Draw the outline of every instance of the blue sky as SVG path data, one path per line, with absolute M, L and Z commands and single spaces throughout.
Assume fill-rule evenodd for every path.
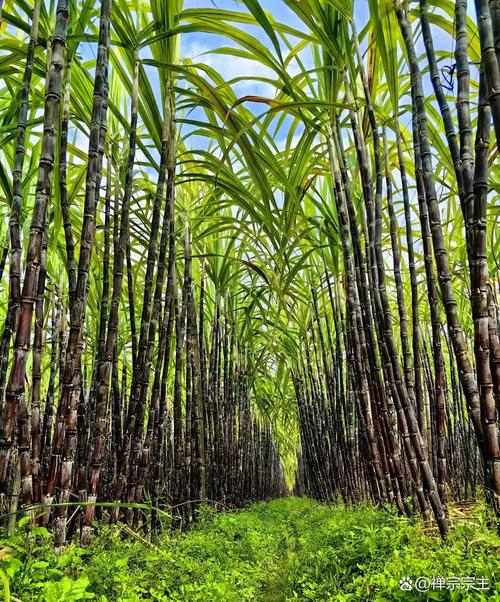
M 232 42 L 222 36 L 197 32 L 183 35 L 181 39 L 181 58 L 189 58 L 198 63 L 206 63 L 220 74 L 226 82 L 237 77 L 267 77 L 275 79 L 275 74 L 269 69 L 258 62 L 215 54 L 210 54 L 211 50 L 221 46 L 235 46 Z M 304 25 L 292 10 L 288 8 L 282 0 L 265 0 L 261 4 L 275 19 L 299 30 L 304 30 Z M 190 9 L 217 8 L 227 10 L 248 12 L 246 8 L 241 2 L 233 0 L 184 0 L 184 9 Z M 236 96 L 240 97 L 251 94 L 260 96 L 271 97 L 275 96 L 275 90 L 272 85 L 250 79 L 233 85 Z M 368 0 L 356 0 L 354 4 L 357 27 L 361 29 L 366 21 L 368 13 Z M 269 39 L 263 30 L 257 27 L 247 26 L 247 30 L 269 47 Z M 247 103 L 247 107 L 258 114 L 264 110 L 262 105 L 251 105 Z M 200 144 L 204 145 L 202 140 L 193 138 L 191 143 L 194 147 Z M 283 131 L 278 144 L 284 141 L 287 131 Z M 306 56 L 304 61 L 312 67 L 312 60 Z M 184 126 L 184 132 L 190 128 Z M 245 28 L 244 24 L 237 27 Z M 203 118 L 201 114 L 196 116 Z
M 214 54 L 209 52 L 217 47 L 234 45 L 229 39 L 220 36 L 203 33 L 192 33 L 181 36 L 181 57 L 188 57 L 199 63 L 207 63 L 213 68 L 227 81 L 240 76 L 253 77 L 274 77 L 273 72 L 259 63 L 238 58 Z M 304 25 L 283 0 L 262 0 L 261 6 L 272 15 L 276 20 L 303 31 Z M 184 0 L 184 8 L 189 9 L 217 8 L 238 11 L 247 11 L 246 7 L 242 3 L 235 0 Z M 236 95 L 240 97 L 249 94 L 265 96 L 273 96 L 275 92 L 272 86 L 259 81 L 244 81 L 233 86 Z M 449 57 L 449 64 L 446 56 L 442 57 L 440 66 L 454 63 L 453 55 L 454 41 L 441 30 L 433 28 L 435 49 L 445 49 Z M 356 27 L 359 33 L 366 23 L 368 16 L 368 0 L 354 0 L 354 14 Z M 250 32 L 270 48 L 270 42 L 264 31 L 256 27 L 247 27 Z M 424 54 L 425 50 L 420 38 L 417 43 L 417 52 Z M 424 86 L 431 92 L 432 88 L 428 79 L 424 76 Z M 473 3 L 469 2 L 469 14 L 475 19 Z M 257 112 L 262 110 L 262 106 L 256 105 L 254 109 Z M 411 8 L 418 7 L 418 2 L 411 2 Z M 245 27 L 239 23 L 238 27 Z
M 264 9 L 273 15 L 276 20 L 298 29 L 303 30 L 304 26 L 300 19 L 296 16 L 294 12 L 286 6 L 283 0 L 266 0 L 260 3 Z M 222 36 L 218 36 L 201 33 L 185 34 L 182 40 L 182 50 L 188 52 L 196 44 L 212 48 L 222 45 L 227 45 L 227 41 Z M 241 11 L 247 12 L 245 7 L 242 3 L 235 0 L 184 0 L 184 9 L 194 8 L 198 9 L 209 8 L 217 8 L 226 10 Z M 368 12 L 368 0 L 354 0 L 354 7 L 355 19 L 359 31 L 365 22 L 366 23 Z M 268 43 L 269 41 L 265 33 L 260 28 L 251 28 L 253 35 L 255 35 L 262 41 Z M 183 52 L 183 56 L 187 55 Z
M 300 21 L 290 9 L 284 5 L 283 0 L 264 0 L 261 4 L 264 9 L 274 15 L 282 21 L 292 25 L 299 25 Z M 237 2 L 234 0 L 184 0 L 184 8 L 195 8 L 216 7 L 221 9 L 234 10 L 243 10 L 241 2 Z M 357 0 L 355 3 L 356 18 L 363 18 L 367 13 L 367 8 L 368 4 L 367 0 Z

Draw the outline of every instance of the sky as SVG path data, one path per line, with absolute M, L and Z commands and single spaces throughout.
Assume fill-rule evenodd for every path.
M 227 46 L 232 44 L 222 36 L 219 36 L 197 32 L 183 35 L 181 39 L 181 56 L 193 58 L 200 62 L 206 62 L 218 71 L 224 79 L 231 79 L 239 75 L 250 76 L 259 76 L 272 75 L 272 71 L 263 67 L 260 63 L 248 61 L 234 57 L 228 58 L 220 55 L 202 56 L 203 54 L 219 46 Z M 277 20 L 297 29 L 304 30 L 304 25 L 292 10 L 288 8 L 282 0 L 265 0 L 261 5 Z M 224 10 L 247 11 L 243 4 L 234 0 L 184 0 L 184 9 L 218 8 Z M 273 87 L 257 82 L 248 82 L 236 85 L 235 91 L 246 92 L 245 87 L 259 90 L 257 94 L 268 95 L 274 91 Z M 356 24 L 365 24 L 368 14 L 368 0 L 356 0 L 354 3 Z M 269 46 L 269 39 L 262 29 L 254 27 L 247 29 L 262 42 Z M 245 27 L 239 23 L 237 27 Z M 359 30 L 361 25 L 357 25 Z
M 234 42 L 224 36 L 198 32 L 181 34 L 181 46 L 180 53 L 181 59 L 190 58 L 195 63 L 207 64 L 217 72 L 225 82 L 240 77 L 249 78 L 232 85 L 237 98 L 249 95 L 268 97 L 274 97 L 276 90 L 272 84 L 255 80 L 259 77 L 275 79 L 276 77 L 273 71 L 259 62 L 236 57 L 213 53 L 212 51 L 223 46 L 237 46 Z M 261 5 L 277 20 L 297 29 L 304 30 L 305 25 L 286 5 L 285 0 L 262 0 Z M 246 6 L 235 0 L 184 0 L 184 9 L 222 9 L 247 12 Z M 354 15 L 357 32 L 361 32 L 368 19 L 368 0 L 354 0 Z M 434 29 L 434 37 L 435 47 L 439 49 L 449 49 L 449 64 L 453 63 L 453 40 L 441 31 Z M 264 31 L 260 27 L 235 24 L 240 28 L 246 29 L 272 50 L 272 44 Z M 208 139 L 198 136 L 191 136 L 187 141 L 188 148 L 207 148 Z M 246 102 L 245 107 L 257 114 L 262 113 L 268 108 L 264 105 Z M 275 141 L 279 149 L 284 147 L 287 131 L 285 126 L 279 133 Z M 205 117 L 201 109 L 194 109 L 189 114 L 189 118 L 204 121 Z M 158 82 L 155 79 L 155 69 L 151 68 L 152 84 L 158 98 L 160 97 Z M 183 137 L 194 128 L 182 122 L 182 115 L 179 121 Z M 302 58 L 309 69 L 313 67 L 312 56 L 306 51 Z M 432 89 L 429 79 L 425 76 L 424 85 L 430 96 Z M 417 49 L 420 54 L 425 52 L 422 41 L 418 40 Z M 447 59 L 445 55 L 440 66 L 445 66 Z M 473 3 L 469 3 L 469 10 L 473 13 Z M 412 2 L 411 6 L 418 6 L 417 2 Z M 289 68 L 293 73 L 294 65 Z
M 181 40 L 181 57 L 189 57 L 195 62 L 207 64 L 218 72 L 225 81 L 230 80 L 239 76 L 252 77 L 267 77 L 274 78 L 273 71 L 258 62 L 233 57 L 229 57 L 217 54 L 210 54 L 211 50 L 221 46 L 236 45 L 222 36 L 196 32 L 182 35 Z M 304 25 L 283 0 L 263 0 L 260 5 L 272 15 L 275 19 L 292 27 L 303 30 Z M 246 7 L 242 3 L 235 0 L 184 0 L 184 9 L 190 9 L 216 8 L 237 11 L 247 11 Z M 249 80 L 234 84 L 233 88 L 238 98 L 250 94 L 271 97 L 275 94 L 274 86 L 262 82 Z M 455 41 L 441 30 L 433 27 L 434 44 L 436 49 L 449 49 L 449 64 L 446 56 L 441 57 L 440 67 L 454 63 L 453 50 Z M 361 32 L 368 19 L 368 0 L 354 0 L 354 17 L 357 31 Z M 272 47 L 268 37 L 261 28 L 247 26 L 248 30 L 268 47 Z M 424 75 L 424 87 L 431 95 L 432 89 L 429 79 Z M 421 38 L 417 42 L 417 52 L 424 54 L 425 50 Z M 469 15 L 475 19 L 474 3 L 468 2 Z M 255 112 L 263 111 L 262 105 L 247 106 Z M 413 2 L 409 5 L 413 8 L 418 7 L 418 2 Z M 239 23 L 238 27 L 246 27 Z M 308 66 L 312 67 L 312 60 Z M 202 142 L 196 139 L 196 143 Z
M 196 32 L 182 35 L 181 40 L 181 57 L 188 57 L 199 63 L 206 63 L 218 72 L 225 81 L 244 75 L 250 79 L 233 85 L 236 96 L 241 97 L 250 94 L 272 98 L 276 93 L 273 85 L 251 79 L 253 77 L 266 77 L 275 78 L 273 71 L 260 63 L 236 57 L 209 53 L 216 47 L 236 45 L 222 36 Z M 263 0 L 260 5 L 277 20 L 297 29 L 304 30 L 304 25 L 296 15 L 288 8 L 283 0 Z M 432 26 L 435 49 L 444 51 L 439 58 L 441 68 L 454 63 L 454 39 L 440 29 Z M 247 11 L 243 4 L 234 0 L 184 0 L 184 9 L 216 8 L 237 11 Z M 368 0 L 354 0 L 354 18 L 357 31 L 361 32 L 368 19 Z M 272 45 L 264 30 L 248 26 L 247 29 L 271 50 Z M 195 148 L 206 148 L 207 141 L 197 135 L 191 138 L 188 146 Z M 284 148 L 287 132 L 286 127 L 281 130 L 275 142 L 279 148 Z M 433 96 L 432 86 L 428 75 L 424 74 L 423 82 L 425 91 L 429 98 Z M 425 49 L 420 35 L 416 44 L 417 54 L 425 56 Z M 246 107 L 256 113 L 263 112 L 263 105 L 246 103 Z M 469 14 L 475 21 L 474 2 L 468 2 Z M 411 117 L 406 120 L 402 118 L 402 126 L 411 127 Z M 203 114 L 195 110 L 190 116 L 203 119 Z M 305 58 L 306 66 L 312 68 L 312 56 L 309 62 Z M 413 1 L 410 8 L 418 8 L 418 2 Z M 182 125 L 185 134 L 190 128 Z M 471 67 L 473 77 L 475 68 Z M 427 65 L 424 57 L 422 64 Z M 450 94 L 456 94 L 456 88 Z M 278 205 L 281 199 L 276 198 Z M 236 25 L 245 28 L 243 24 Z
M 268 77 L 272 79 L 277 78 L 273 71 L 259 62 L 247 60 L 237 57 L 229 57 L 218 54 L 210 53 L 210 51 L 222 46 L 236 46 L 233 42 L 222 36 L 200 32 L 183 34 L 181 38 L 181 58 L 191 58 L 195 63 L 205 63 L 218 72 L 224 80 L 228 81 L 238 77 L 246 77 L 251 78 L 234 84 L 233 89 L 237 97 L 252 95 L 267 97 L 274 97 L 276 92 L 272 84 L 251 80 L 256 77 Z M 304 24 L 282 0 L 266 0 L 260 4 L 277 20 L 291 27 L 304 31 Z M 243 4 L 234 0 L 184 0 L 184 9 L 193 9 L 214 8 L 244 12 L 248 12 Z M 368 0 L 355 0 L 354 5 L 356 23 L 359 31 L 366 22 L 368 13 Z M 259 27 L 247 26 L 246 29 L 250 32 L 269 48 L 271 43 L 265 32 Z M 264 112 L 263 105 L 252 103 L 246 103 L 246 107 L 257 114 Z M 197 137 L 193 137 L 188 145 L 193 147 L 206 146 L 206 142 Z M 276 141 L 278 147 L 283 147 L 286 139 L 286 129 Z M 303 60 L 307 66 L 312 68 L 312 57 L 304 56 Z M 195 110 L 190 116 L 203 118 L 201 111 L 198 116 Z M 243 24 L 237 24 L 237 27 L 246 28 Z M 188 131 L 190 127 L 184 126 L 184 132 Z M 293 64 L 290 69 L 293 75 Z

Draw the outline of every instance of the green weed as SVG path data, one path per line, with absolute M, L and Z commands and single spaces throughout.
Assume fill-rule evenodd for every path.
M 4 593 L 23 602 L 70 602 L 90 599 L 99 602 L 139 602 L 145 600 L 168 602 L 219 602 L 357 601 L 438 600 L 454 602 L 500 601 L 500 554 L 500 539 L 486 528 L 480 507 L 473 521 L 453 528 L 446 543 L 425 533 L 421 522 L 398 518 L 391 510 L 362 506 L 347 508 L 340 504 L 323 505 L 304 499 L 291 498 L 253 505 L 242 512 L 216 513 L 209 509 L 200 510 L 200 520 L 190 532 L 177 536 L 163 534 L 150 546 L 134 538 L 124 539 L 117 527 L 102 525 L 89 550 L 71 544 L 62 556 L 53 554 L 51 535 L 44 529 L 29 530 L 27 524 L 21 524 L 15 536 L 1 541 L 0 568 L 2 572 Z M 418 577 L 483 577 L 489 580 L 489 591 L 440 590 L 423 593 L 400 590 L 400 580 L 404 575 L 414 580 Z

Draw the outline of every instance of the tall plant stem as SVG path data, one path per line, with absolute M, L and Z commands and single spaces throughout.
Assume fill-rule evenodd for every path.
M 55 142 L 58 130 L 58 118 L 62 92 L 62 79 L 70 3 L 66 0 L 59 0 L 56 13 L 56 23 L 51 46 L 51 60 L 49 70 L 49 77 L 45 99 L 44 121 L 42 141 L 42 148 L 35 193 L 35 199 L 29 237 L 25 273 L 21 296 L 20 314 L 15 334 L 13 362 L 6 389 L 6 402 L 0 432 L 0 488 L 4 487 L 8 478 L 7 471 L 9 452 L 13 443 L 13 438 L 20 398 L 23 394 L 26 369 L 30 346 L 30 336 L 41 262 L 42 245 L 46 224 L 47 208 L 51 198 L 55 153 Z

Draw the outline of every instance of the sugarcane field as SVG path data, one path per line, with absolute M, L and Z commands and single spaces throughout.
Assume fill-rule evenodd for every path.
M 500 0 L 0 0 L 0 595 L 5 602 L 356 602 L 429 601 L 500 602 Z

